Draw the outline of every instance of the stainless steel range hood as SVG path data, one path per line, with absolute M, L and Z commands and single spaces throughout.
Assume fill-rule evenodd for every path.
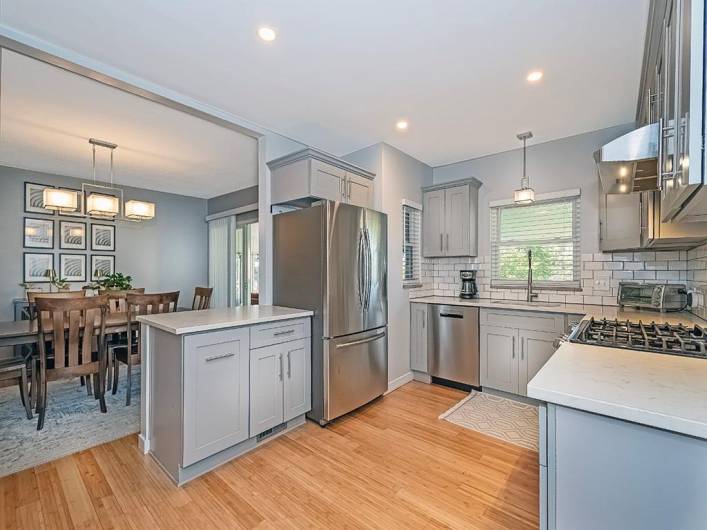
M 658 178 L 659 136 L 660 124 L 656 122 L 632 131 L 606 144 L 594 153 L 594 158 L 597 165 L 603 190 L 606 194 L 654 190 L 658 188 Z

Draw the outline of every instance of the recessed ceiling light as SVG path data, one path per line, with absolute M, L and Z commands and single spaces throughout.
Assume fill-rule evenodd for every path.
M 407 121 L 405 120 L 399 120 L 396 124 L 396 128 L 401 131 L 403 131 L 407 130 L 409 125 Z
M 263 26 L 258 29 L 258 35 L 263 41 L 270 42 L 275 40 L 277 36 L 276 32 L 273 28 Z
M 534 70 L 536 71 L 531 71 L 527 76 L 527 80 L 530 82 L 536 82 L 540 80 L 543 76 L 543 72 L 539 70 Z

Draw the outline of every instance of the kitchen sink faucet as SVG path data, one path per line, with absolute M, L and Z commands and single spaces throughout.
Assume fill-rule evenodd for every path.
M 534 298 L 537 298 L 537 294 L 533 292 L 532 267 L 532 249 L 528 249 L 528 272 L 527 276 L 528 280 L 527 287 L 527 302 L 532 302 Z

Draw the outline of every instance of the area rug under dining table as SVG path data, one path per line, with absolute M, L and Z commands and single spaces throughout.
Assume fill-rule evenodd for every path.
M 0 388 L 0 477 L 32 467 L 138 432 L 140 428 L 140 366 L 133 368 L 132 379 L 131 406 L 125 406 L 127 372 L 122 370 L 118 385 L 118 392 L 114 395 L 107 391 L 106 396 L 107 413 L 100 413 L 98 401 L 87 395 L 86 388 L 80 385 L 78 379 L 48 382 L 47 411 L 43 430 L 37 431 L 37 415 L 31 420 L 27 420 L 17 386 Z

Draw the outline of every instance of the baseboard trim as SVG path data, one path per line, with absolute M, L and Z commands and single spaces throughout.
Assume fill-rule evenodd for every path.
M 386 395 L 409 382 L 413 380 L 413 373 L 414 372 L 410 371 L 393 380 L 388 382 L 388 390 L 383 394 Z

